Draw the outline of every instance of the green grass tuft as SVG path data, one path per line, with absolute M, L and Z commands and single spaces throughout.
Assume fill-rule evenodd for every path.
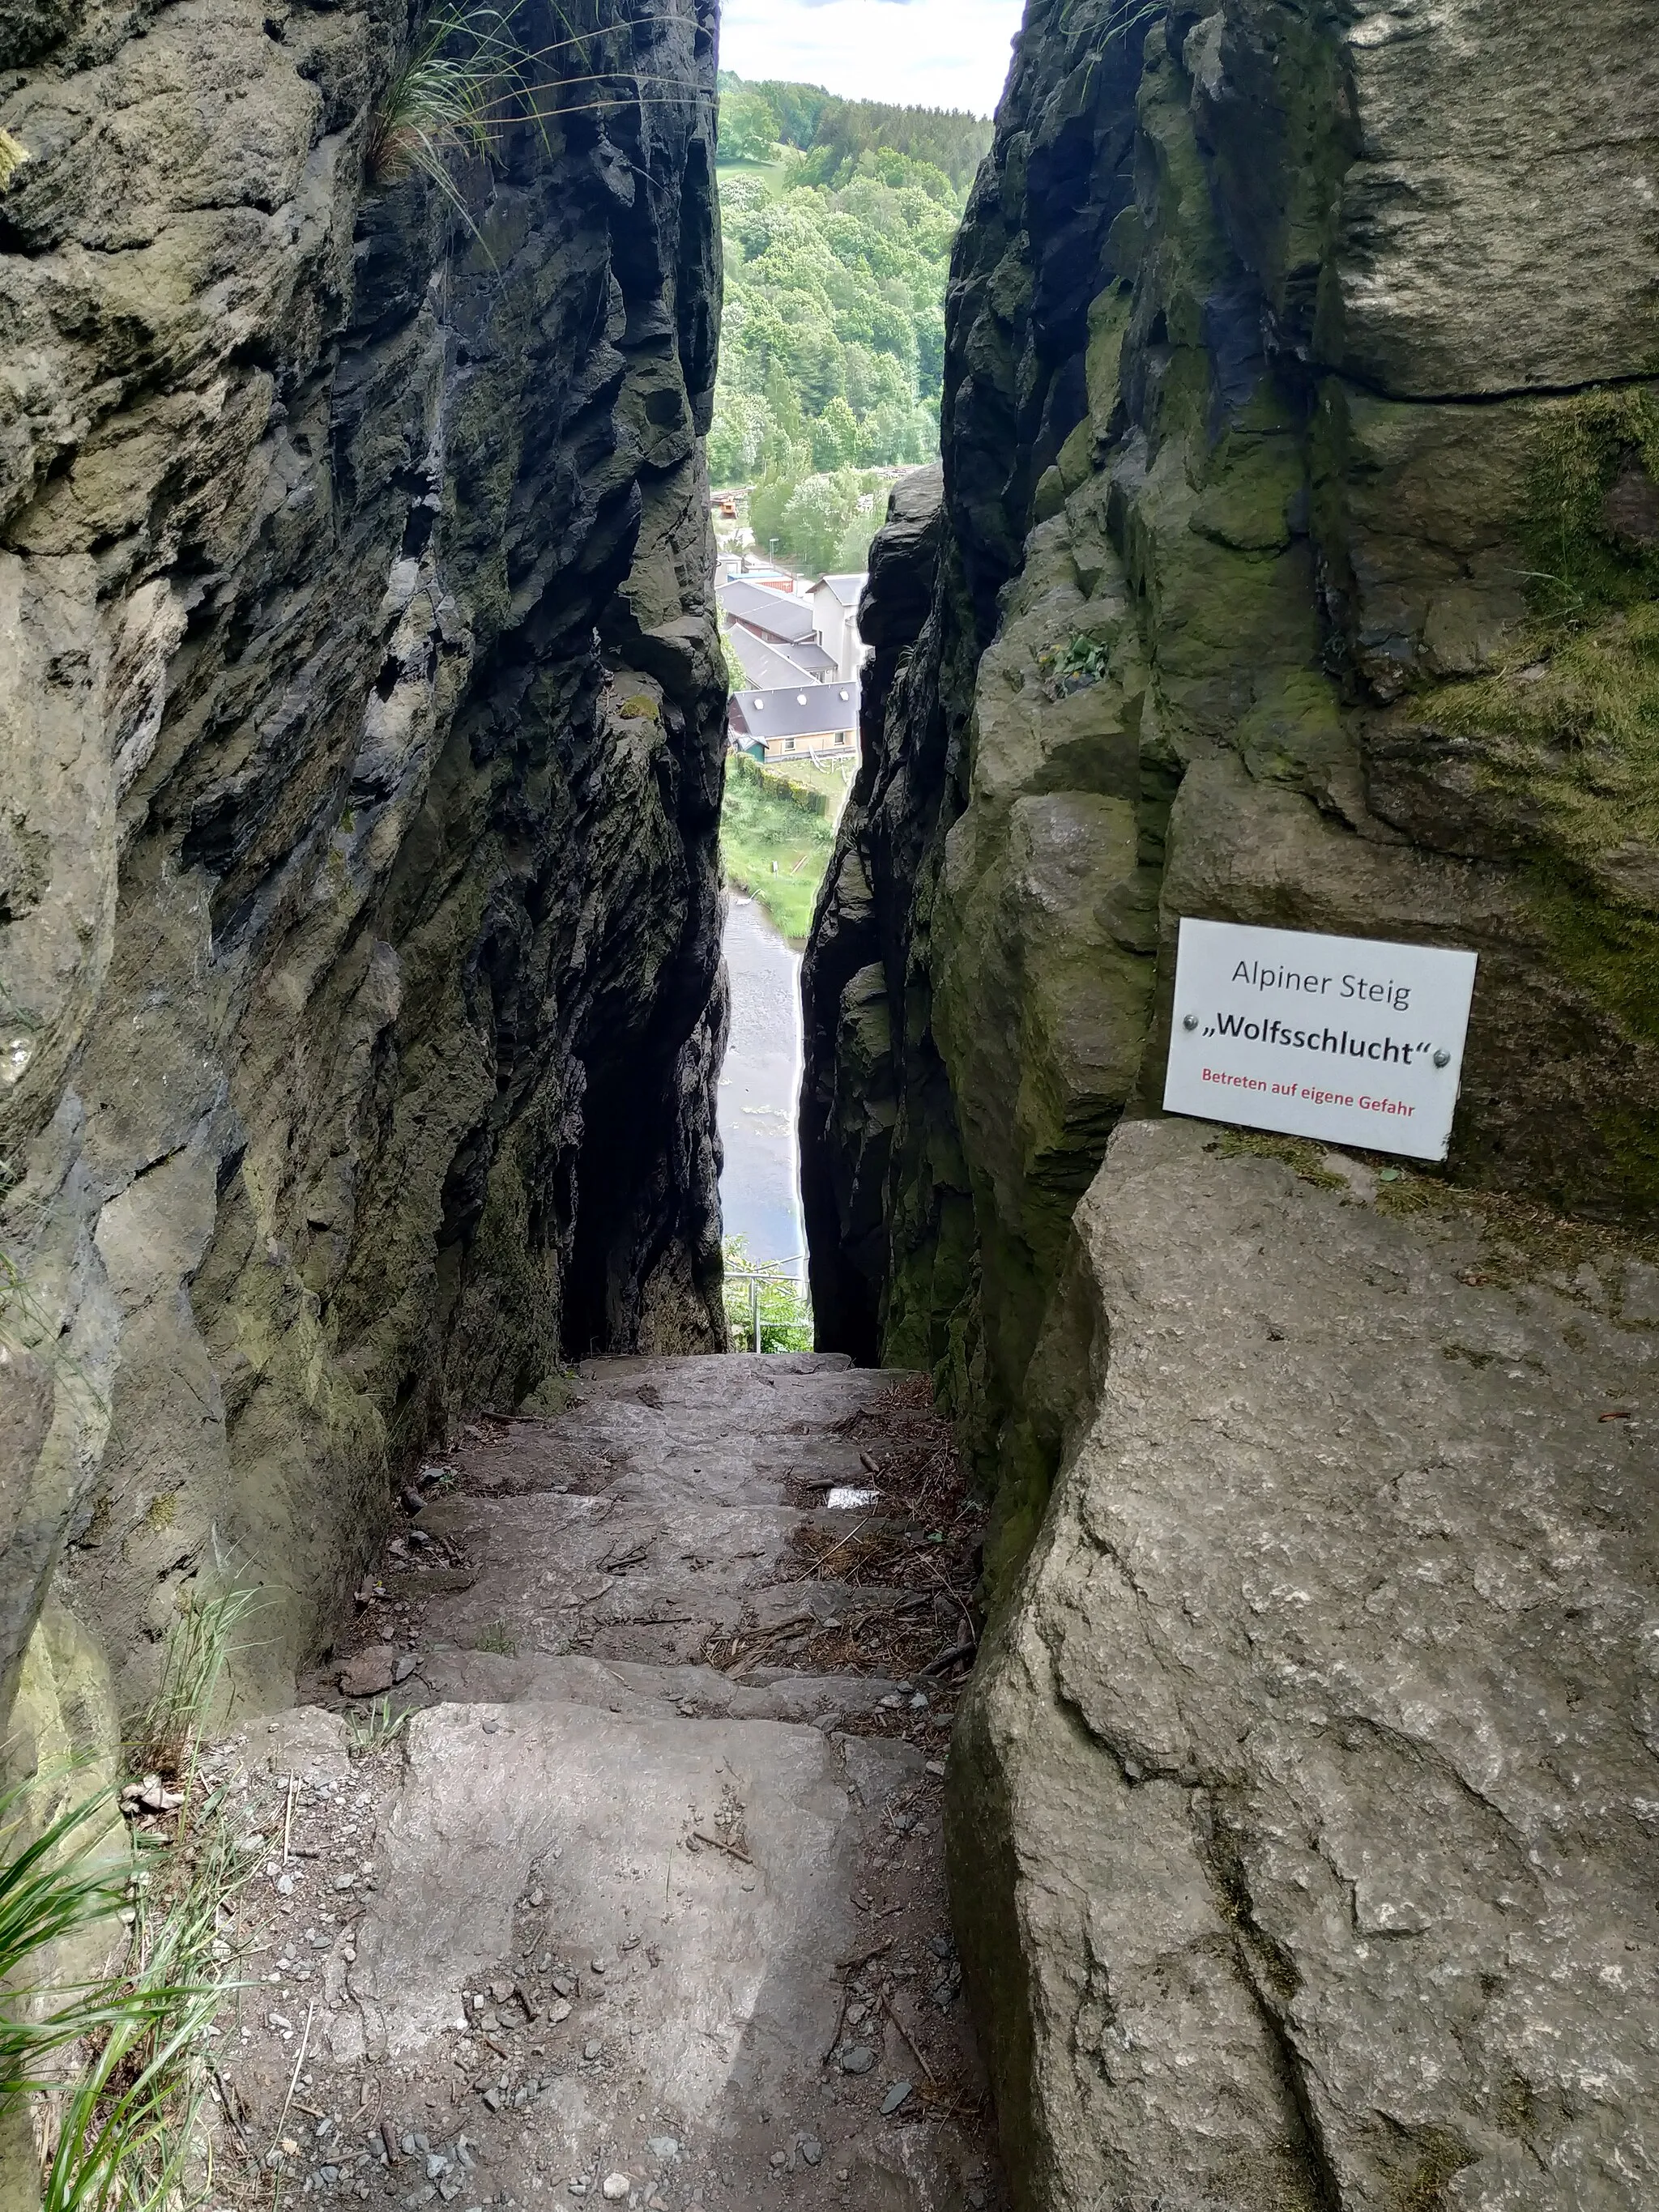
M 1323 1165 L 1323 1154 L 1328 1148 L 1295 1136 L 1240 1128 L 1226 1129 L 1208 1148 L 1225 1158 L 1249 1156 L 1273 1158 L 1291 1168 L 1304 1181 L 1317 1188 L 1346 1192 L 1350 1188 L 1347 1179 Z
M 253 1591 L 234 1589 L 210 1599 L 185 1598 L 167 1634 L 160 1681 L 155 1697 L 137 1718 L 129 1754 L 135 1774 L 154 1770 L 175 1781 L 185 1773 L 197 1735 L 209 1716 L 239 1628 L 256 1602 Z
M 501 126 L 525 88 L 523 48 L 512 32 L 510 15 L 491 6 L 439 7 L 424 21 L 371 122 L 365 161 L 369 184 L 381 188 L 420 173 L 441 192 L 470 229 L 477 230 L 450 168 L 454 158 L 490 159 Z
M 30 1841 L 23 1841 L 31 1798 L 52 1784 L 46 1778 L 33 1777 L 0 1795 L 0 1842 L 11 1849 L 0 1869 L 0 1984 L 7 1992 L 0 2009 L 0 2096 L 13 2096 L 45 2085 L 42 2063 L 50 2053 L 84 2035 L 93 2019 L 88 2008 L 32 1979 L 51 1948 L 114 1915 L 125 1897 L 131 1862 L 119 1817 L 107 1793 L 102 1790 L 56 1813 Z
M 798 945 L 805 941 L 820 883 L 833 848 L 834 832 L 828 816 L 811 805 L 811 793 L 797 793 L 744 755 L 729 754 L 720 837 L 722 860 L 728 881 L 757 899 L 780 932 Z
M 106 1790 L 52 1814 L 37 1827 L 30 1800 L 57 1780 L 37 1776 L 0 1797 L 0 2097 L 30 2097 L 42 2149 L 41 2212 L 173 2212 L 189 2199 L 204 2149 L 202 2113 L 213 2069 L 210 2036 L 218 2011 L 236 1985 L 228 1903 L 253 1870 L 239 1858 L 225 1821 L 229 1788 L 205 1794 L 198 1772 L 198 1741 L 248 1594 L 236 1593 L 183 1611 L 169 1633 L 161 1686 L 137 1747 L 143 1765 L 161 1750 L 178 1784 L 173 1839 L 135 1820 L 129 1836 Z M 62 1948 L 70 1938 L 93 1939 L 107 1931 L 106 1964 L 88 1979 L 64 1979 Z
M 389 1695 L 371 1702 L 362 1719 L 354 1717 L 348 1721 L 349 1749 L 358 1757 L 372 1756 L 389 1747 L 405 1730 L 410 1716 L 407 1711 L 393 1712 Z

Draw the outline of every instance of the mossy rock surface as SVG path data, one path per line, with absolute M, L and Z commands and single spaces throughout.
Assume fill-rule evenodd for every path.
M 720 302 L 712 200 L 715 64 L 687 18 L 651 33 L 649 191 L 619 196 L 576 139 L 507 125 L 495 161 L 456 168 L 466 222 L 428 179 L 376 185 L 363 152 L 410 24 L 378 2 L 276 17 L 233 1 L 69 18 L 12 6 L 5 123 L 31 154 L 4 190 L 8 326 L 30 388 L 0 452 L 0 714 L 9 749 L 0 815 L 0 1030 L 18 1077 L 0 1098 L 0 1237 L 59 1352 L 51 1429 L 32 1445 L 0 1616 L 1 1705 L 57 1570 L 77 1618 L 96 1625 L 125 1707 L 143 1700 L 180 1598 L 228 1572 L 261 1585 L 261 1627 L 234 1668 L 248 1707 L 283 1703 L 336 1625 L 410 1465 L 469 1408 L 514 1406 L 563 1360 L 652 1341 L 723 1346 L 714 1109 L 721 1023 L 718 830 L 726 692 L 707 589 L 713 550 L 693 425 L 708 416 Z M 556 6 L 528 0 L 511 32 L 544 56 L 567 34 Z M 53 271 L 72 261 L 81 291 L 66 319 Z

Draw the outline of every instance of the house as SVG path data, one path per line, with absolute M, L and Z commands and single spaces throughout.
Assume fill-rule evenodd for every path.
M 796 757 L 828 758 L 855 749 L 860 689 L 856 680 L 846 684 L 830 683 L 743 690 L 732 695 L 728 708 L 728 732 L 732 742 L 757 759 L 769 762 Z
M 716 599 L 734 635 L 739 627 L 777 649 L 781 649 L 795 665 L 815 680 L 839 674 L 838 660 L 817 641 L 812 605 L 808 600 L 736 578 L 716 586 Z
M 777 644 L 762 637 L 737 622 L 726 625 L 725 636 L 746 684 L 759 689 L 799 686 L 802 682 L 823 683 L 834 674 L 833 669 L 823 665 L 829 656 L 820 649 L 813 651 L 814 665 L 809 668 L 799 656 L 801 647 Z
M 866 578 L 864 573 L 821 574 L 811 587 L 809 597 L 816 634 L 821 645 L 835 659 L 836 678 L 843 682 L 858 675 L 865 653 L 857 624 L 857 607 Z
M 717 587 L 717 598 L 721 609 L 731 622 L 738 623 L 775 641 L 787 644 L 812 640 L 817 636 L 813 607 L 809 600 L 738 577 Z

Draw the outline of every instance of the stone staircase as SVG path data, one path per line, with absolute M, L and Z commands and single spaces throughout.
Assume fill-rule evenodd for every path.
M 273 1842 L 246 1925 L 270 1899 L 258 1984 L 225 2063 L 237 2150 L 289 2176 L 289 2194 L 430 2205 L 523 2207 L 591 2196 L 652 2208 L 846 2205 L 938 2212 L 1003 2203 L 945 1913 L 939 1800 L 964 1604 L 940 1563 L 964 1554 L 946 1530 L 913 1526 L 907 1470 L 940 1465 L 935 1423 L 915 1381 L 809 1354 L 590 1362 L 552 1418 L 481 1422 L 411 1489 L 411 1507 L 360 1596 L 355 1645 L 306 1686 L 312 1702 L 223 1747 L 223 1773 L 246 1784 L 249 1820 Z M 403 1709 L 410 1717 L 384 1745 L 374 1719 Z

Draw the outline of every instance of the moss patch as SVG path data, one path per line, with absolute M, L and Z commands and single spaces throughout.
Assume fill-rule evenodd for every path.
M 523 1414 L 541 1419 L 556 1419 L 580 1402 L 581 1395 L 572 1371 L 556 1368 L 545 1376 L 521 1401 L 517 1410 Z
M 1519 863 L 1519 886 L 1562 975 L 1638 1044 L 1659 1044 L 1659 392 L 1647 387 L 1587 395 L 1543 410 L 1528 477 L 1526 551 L 1530 614 L 1491 675 L 1438 687 L 1417 704 L 1415 718 L 1464 750 L 1482 819 Z M 1596 1113 L 1594 1133 L 1609 1158 L 1630 1211 L 1659 1210 L 1659 1115 L 1638 1077 L 1623 1107 Z
M 1529 489 L 1532 598 L 1541 611 L 1573 616 L 1595 605 L 1628 605 L 1659 595 L 1659 528 L 1650 536 L 1636 519 L 1634 493 L 1641 480 L 1659 487 L 1659 392 L 1649 386 L 1580 395 L 1550 410 L 1535 453 Z
M 1531 874 L 1532 902 L 1543 921 L 1564 970 L 1619 1018 L 1631 1032 L 1659 1043 L 1659 922 L 1600 902 L 1565 870 L 1541 862 Z
M 1659 1231 L 1634 1231 L 1559 1214 L 1522 1196 L 1455 1185 L 1427 1176 L 1403 1172 L 1378 1191 L 1376 1211 L 1398 1218 L 1437 1218 L 1450 1225 L 1474 1230 L 1480 1239 L 1481 1257 L 1467 1278 L 1472 1285 L 1514 1289 L 1528 1283 L 1546 1282 L 1572 1295 L 1583 1295 L 1578 1279 L 1587 1267 L 1607 1284 L 1616 1319 L 1625 1267 L 1632 1261 L 1659 1264 Z
M 1484 781 L 1522 810 L 1522 835 L 1578 871 L 1613 872 L 1601 889 L 1601 896 L 1620 899 L 1619 854 L 1636 846 L 1659 848 L 1659 601 L 1603 611 L 1598 618 L 1536 623 L 1518 636 L 1504 665 L 1487 678 L 1443 687 L 1426 704 L 1434 728 L 1479 744 Z M 1630 1006 L 1634 1025 L 1652 1030 L 1659 985 L 1650 962 Z M 1628 983 L 1607 977 L 1616 995 L 1628 995 Z
M 1245 1156 L 1273 1158 L 1289 1167 L 1303 1180 L 1318 1188 L 1346 1192 L 1351 1188 L 1345 1177 L 1324 1166 L 1322 1148 L 1311 1142 L 1291 1136 L 1242 1129 L 1228 1129 L 1207 1149 L 1227 1159 Z

